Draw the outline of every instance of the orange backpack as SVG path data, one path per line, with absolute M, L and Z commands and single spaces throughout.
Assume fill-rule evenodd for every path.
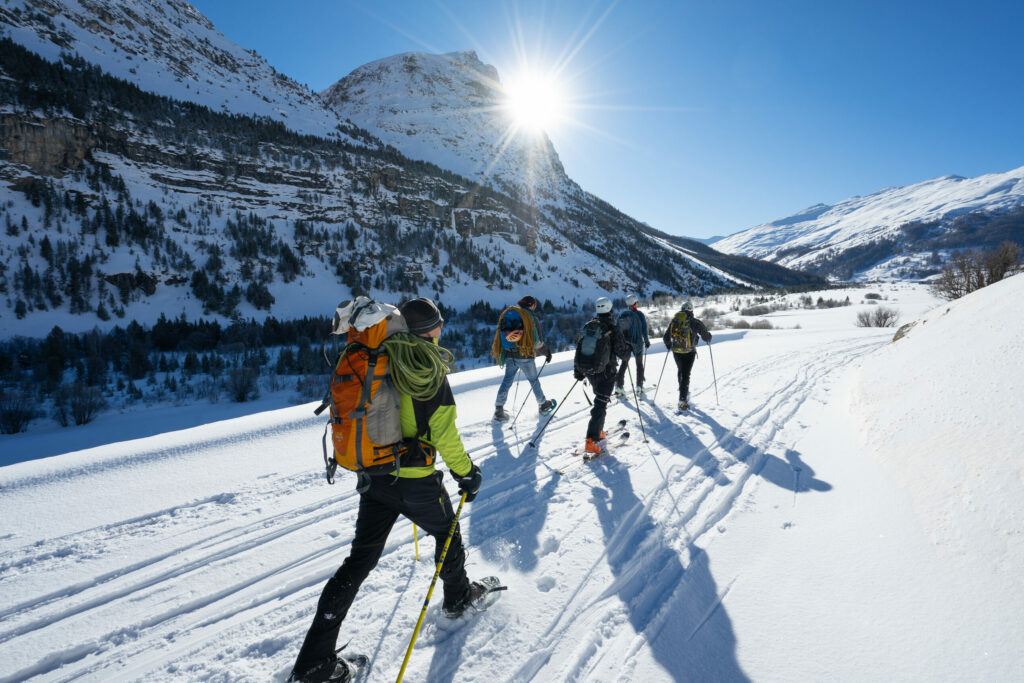
M 399 394 L 391 382 L 388 353 L 383 343 L 392 335 L 408 331 L 405 321 L 394 307 L 361 297 L 339 308 L 335 315 L 333 334 L 348 334 L 348 343 L 338 356 L 326 397 L 314 414 L 319 414 L 329 407 L 333 456 L 328 456 L 326 428 L 323 440 L 324 458 L 328 483 L 332 483 L 337 465 L 352 471 L 373 474 L 387 473 L 401 469 L 403 455 L 420 443 L 417 438 L 403 439 L 401 428 Z M 434 451 L 423 444 L 421 450 L 426 465 L 432 464 Z

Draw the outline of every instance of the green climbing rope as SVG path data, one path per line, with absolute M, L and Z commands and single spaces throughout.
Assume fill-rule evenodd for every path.
M 454 361 L 454 356 L 449 350 L 411 334 L 399 333 L 386 339 L 381 345 L 386 349 L 390 362 L 390 373 L 393 384 L 398 391 L 420 401 L 429 400 L 436 394 Z

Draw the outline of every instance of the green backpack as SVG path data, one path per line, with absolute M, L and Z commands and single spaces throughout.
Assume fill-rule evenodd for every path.
M 686 314 L 680 311 L 675 314 L 669 328 L 669 338 L 671 345 L 671 350 L 676 353 L 689 353 L 694 351 L 696 347 L 697 337 L 688 323 Z

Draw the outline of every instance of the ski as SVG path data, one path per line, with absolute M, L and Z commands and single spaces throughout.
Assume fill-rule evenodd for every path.
M 588 462 L 597 458 L 611 450 L 625 445 L 629 438 L 630 433 L 626 431 L 621 431 L 608 436 L 605 440 L 606 444 L 601 453 L 590 453 L 581 448 L 577 448 L 574 452 L 574 456 L 582 456 L 582 462 Z
M 630 436 L 629 431 L 617 430 L 615 432 L 606 435 L 606 444 L 602 453 L 588 453 L 582 448 L 576 448 L 572 453 L 572 460 L 568 463 L 558 470 L 559 474 L 563 474 L 577 466 L 587 463 L 605 454 L 626 444 Z

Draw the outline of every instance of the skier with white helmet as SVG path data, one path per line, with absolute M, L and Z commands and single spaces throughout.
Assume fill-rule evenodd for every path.
M 663 338 L 665 345 L 672 351 L 677 367 L 677 375 L 679 390 L 679 410 L 687 410 L 689 406 L 689 385 L 691 372 L 696 356 L 696 349 L 698 338 L 703 339 L 706 343 L 710 343 L 712 336 L 703 323 L 694 317 L 693 306 L 690 301 L 685 301 L 682 305 L 680 311 L 675 314 Z
M 593 406 L 587 430 L 585 447 L 586 455 L 593 456 L 605 452 L 604 427 L 606 408 L 613 391 L 619 359 L 625 362 L 632 350 L 632 346 L 623 336 L 612 316 L 612 301 L 606 297 L 599 297 L 595 303 L 597 316 L 586 324 L 578 335 L 574 363 L 574 375 L 577 381 L 589 380 L 594 392 Z
M 618 315 L 618 323 L 624 337 L 631 343 L 636 366 L 636 391 L 642 394 L 645 379 L 644 352 L 650 345 L 646 316 L 638 310 L 639 298 L 634 294 L 629 294 L 626 298 L 627 309 Z M 616 394 L 621 397 L 625 395 L 624 384 L 628 366 L 628 358 L 620 366 L 616 379 Z

